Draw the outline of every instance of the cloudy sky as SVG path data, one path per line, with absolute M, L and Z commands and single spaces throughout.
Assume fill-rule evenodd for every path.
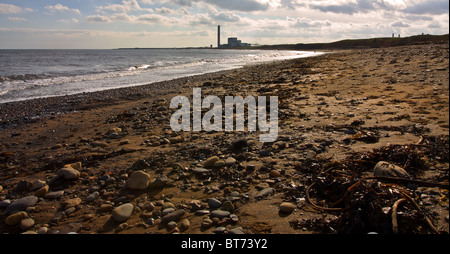
M 146 47 L 191 47 L 217 45 L 216 35 L 217 25 L 222 25 L 222 38 L 237 37 L 248 43 L 267 44 L 327 42 L 350 38 L 390 37 L 394 33 L 409 36 L 423 33 L 436 34 L 449 34 L 449 0 L 255 0 L 0 0 L 0 48 L 93 48 Z

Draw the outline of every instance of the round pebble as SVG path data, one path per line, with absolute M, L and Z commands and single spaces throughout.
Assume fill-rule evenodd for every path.
M 125 222 L 131 215 L 133 211 L 134 206 L 132 204 L 129 203 L 122 205 L 112 210 L 112 217 L 115 221 L 120 222 Z
M 296 208 L 296 205 L 295 205 L 291 203 L 285 202 L 280 205 L 280 212 L 282 213 L 289 214 L 293 212 Z

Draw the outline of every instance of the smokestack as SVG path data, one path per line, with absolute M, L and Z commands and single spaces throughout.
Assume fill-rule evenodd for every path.
M 218 48 L 220 48 L 220 44 L 221 46 L 220 42 L 221 28 L 219 24 L 218 29 Z

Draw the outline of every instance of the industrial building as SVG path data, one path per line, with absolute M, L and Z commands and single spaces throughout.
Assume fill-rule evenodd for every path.
M 221 27 L 219 24 L 218 29 L 218 48 L 223 49 L 232 48 L 251 47 L 251 44 L 247 43 L 241 43 L 243 42 L 236 37 L 234 37 L 228 38 L 228 44 L 221 44 Z

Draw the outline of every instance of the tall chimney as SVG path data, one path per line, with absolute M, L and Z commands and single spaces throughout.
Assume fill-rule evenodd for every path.
M 221 28 L 219 24 L 218 29 L 218 48 L 220 48 L 220 44 L 221 46 L 220 42 Z

